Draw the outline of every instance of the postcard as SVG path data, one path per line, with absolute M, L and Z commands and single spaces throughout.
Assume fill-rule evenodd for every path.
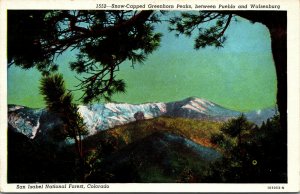
M 277 0 L 213 1 L 114 1 L 72 0 L 68 1 L 34 0 L 25 1 L 5 0 L 1 2 L 1 105 L 1 138 L 0 188 L 2 192 L 299 192 L 300 183 L 299 170 L 299 130 L 300 126 L 299 69 L 299 0 L 282 1 Z

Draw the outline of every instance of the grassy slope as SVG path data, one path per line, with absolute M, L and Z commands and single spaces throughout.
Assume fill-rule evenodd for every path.
M 223 172 L 232 173 L 226 177 L 225 182 L 235 182 L 236 174 L 241 174 L 240 170 L 235 172 L 222 164 L 217 164 L 217 167 L 211 166 L 206 154 L 198 154 L 190 147 L 179 141 L 170 139 L 169 135 L 184 137 L 214 150 L 223 151 L 217 146 L 212 144 L 209 139 L 214 134 L 219 134 L 222 123 L 189 119 L 161 117 L 153 119 L 132 123 L 101 132 L 84 140 L 84 146 L 87 164 L 87 182 L 141 182 L 145 183 L 150 182 L 208 182 L 223 182 L 215 177 L 220 177 L 219 171 L 217 176 L 210 173 L 210 169 L 219 169 Z M 58 182 L 79 182 L 78 170 L 74 144 L 59 150 L 55 144 L 48 144 L 29 139 L 21 134 L 14 132 L 13 127 L 9 125 L 8 142 L 8 183 Z M 243 157 L 234 160 L 245 162 L 244 175 L 237 179 L 237 182 L 286 182 L 286 144 L 282 137 L 284 136 L 276 124 L 270 123 L 268 127 L 243 134 L 245 145 L 248 151 L 247 158 Z M 253 158 L 258 161 L 258 165 L 252 166 Z M 249 147 L 249 143 L 253 142 L 254 147 Z M 232 166 L 231 160 L 227 164 Z M 207 179 L 208 176 L 214 180 Z
M 172 134 L 187 138 L 199 144 L 209 147 L 216 147 L 209 142 L 210 136 L 214 133 L 218 133 L 222 123 L 180 118 L 159 117 L 154 119 L 141 121 L 132 123 L 101 132 L 84 140 L 84 146 L 87 162 L 91 164 L 91 168 L 86 170 L 94 172 L 91 181 L 92 182 L 195 182 L 202 179 L 197 176 L 202 173 L 207 161 L 195 153 L 188 147 L 180 142 L 172 141 L 167 138 L 167 134 Z M 78 182 L 76 166 L 76 155 L 73 144 L 62 150 L 57 151 L 54 145 L 42 144 L 26 138 L 20 139 L 18 134 L 10 133 L 9 138 L 9 182 L 15 183 L 24 182 Z M 100 156 L 98 151 L 100 146 Z M 96 161 L 100 159 L 100 163 Z
M 96 135 L 87 138 L 85 142 L 85 146 L 89 148 L 93 147 L 94 142 L 99 142 L 103 141 L 107 137 L 112 137 L 122 142 L 126 145 L 132 143 L 148 136 L 154 133 L 159 131 L 168 132 L 187 138 L 197 143 L 207 147 L 215 147 L 209 140 L 212 134 L 220 132 L 221 122 L 206 121 L 193 119 L 179 118 L 163 117 L 159 117 L 153 119 L 141 121 L 136 122 L 125 125 L 119 126 L 112 129 L 100 132 Z
M 179 142 L 173 142 L 166 138 L 167 134 L 174 134 L 191 140 L 198 144 L 208 147 L 217 148 L 210 141 L 211 134 L 218 133 L 222 123 L 218 122 L 204 121 L 191 119 L 179 118 L 160 117 L 154 119 L 135 122 L 125 125 L 116 127 L 112 129 L 100 132 L 93 136 L 87 138 L 84 143 L 84 147 L 90 152 L 95 150 L 95 142 L 103 147 L 101 149 L 105 156 L 102 157 L 103 162 L 99 165 L 94 167 L 93 172 L 88 181 L 91 182 L 180 182 L 201 182 L 201 178 L 207 166 L 210 162 L 196 154 L 189 148 Z M 111 176 L 111 178 L 106 177 Z

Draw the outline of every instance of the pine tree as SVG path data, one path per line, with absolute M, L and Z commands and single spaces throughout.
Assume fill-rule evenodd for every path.
M 63 122 L 63 131 L 56 132 L 62 134 L 64 138 L 71 137 L 75 142 L 76 149 L 79 159 L 81 180 L 84 181 L 84 172 L 85 174 L 84 165 L 85 165 L 84 158 L 82 142 L 82 136 L 87 134 L 87 130 L 83 121 L 83 119 L 78 111 L 77 104 L 72 103 L 73 97 L 71 93 L 66 90 L 64 82 L 62 75 L 55 74 L 53 75 L 46 76 L 41 79 L 40 92 L 44 97 L 48 111 L 49 111 L 59 116 L 59 117 Z
M 227 122 L 222 126 L 221 131 L 228 135 L 232 138 L 237 138 L 237 144 L 238 148 L 241 144 L 242 142 L 242 132 L 253 129 L 254 128 L 254 124 L 250 123 L 246 118 L 244 114 L 242 114 L 242 115 L 235 119 L 232 119 Z
M 158 22 L 157 16 L 151 11 L 137 11 L 127 10 L 123 11 L 119 10 L 112 11 L 62 10 L 57 11 L 47 10 L 39 11 L 8 11 L 8 56 L 9 66 L 14 64 L 25 69 L 35 67 L 45 75 L 57 70 L 58 65 L 54 63 L 56 58 L 67 50 L 76 49 L 78 52 L 75 61 L 70 62 L 70 69 L 78 74 L 76 77 L 80 82 L 77 86 L 77 90 L 83 91 L 83 95 L 80 99 L 85 103 L 89 103 L 94 100 L 104 99 L 109 101 L 114 93 L 121 92 L 125 92 L 125 84 L 124 80 L 116 78 L 116 73 L 119 69 L 119 65 L 126 60 L 131 61 L 133 66 L 136 63 L 141 63 L 146 60 L 147 56 L 159 47 L 161 34 L 154 32 L 154 28 L 153 23 Z

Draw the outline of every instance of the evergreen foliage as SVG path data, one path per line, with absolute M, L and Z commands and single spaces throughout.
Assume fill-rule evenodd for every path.
M 130 60 L 133 63 L 142 63 L 147 57 L 150 54 L 159 47 L 161 34 L 154 32 L 154 28 L 152 24 L 158 21 L 157 15 L 150 11 L 142 11 L 142 12 L 126 10 L 127 11 L 69 11 L 65 10 L 55 11 L 8 11 L 8 57 L 9 65 L 14 64 L 26 69 L 33 67 L 37 67 L 44 75 L 48 75 L 53 71 L 57 70 L 58 65 L 54 63 L 57 56 L 63 53 L 67 50 L 74 49 L 78 51 L 76 61 L 70 62 L 70 69 L 81 75 L 80 83 L 77 87 L 78 90 L 83 90 L 84 94 L 81 98 L 84 103 L 88 103 L 94 100 L 99 100 L 101 97 L 109 101 L 113 93 L 121 92 L 125 92 L 125 81 L 116 78 L 115 72 L 119 70 L 119 65 L 126 60 Z
M 242 116 L 236 119 L 231 120 L 224 124 L 222 128 L 223 134 L 214 134 L 211 140 L 222 148 L 224 155 L 222 159 L 211 165 L 204 181 L 209 182 L 243 183 L 265 183 L 269 182 L 278 183 L 285 183 L 287 180 L 287 146 L 285 136 L 280 124 L 278 115 L 277 115 L 263 123 L 261 127 L 254 126 L 246 120 Z M 237 134 L 240 134 L 240 138 L 237 138 Z
M 187 12 L 183 12 L 180 16 L 176 16 L 170 19 L 170 24 L 169 31 L 176 31 L 176 37 L 182 34 L 191 37 L 193 32 L 198 32 L 197 36 L 195 39 L 194 49 L 199 49 L 208 46 L 223 47 L 224 42 L 226 41 L 226 37 L 224 34 L 230 23 L 232 18 L 232 14 L 224 14 L 220 12 L 208 12 L 200 11 L 196 13 L 198 14 Z
M 73 98 L 71 93 L 66 91 L 62 75 L 56 74 L 52 75 L 46 76 L 41 79 L 40 91 L 44 98 L 48 110 L 58 115 L 62 120 L 64 124 L 63 130 L 59 129 L 56 134 L 61 135 L 60 139 L 70 137 L 75 141 L 76 150 L 78 154 L 79 159 L 80 167 L 81 180 L 84 181 L 84 168 L 85 164 L 84 159 L 82 141 L 82 136 L 87 134 L 87 130 L 82 118 L 78 111 L 77 105 L 72 102 Z
M 75 138 L 75 137 L 84 135 L 87 133 L 87 129 L 86 129 L 82 118 L 78 111 L 77 105 L 72 103 L 73 98 L 71 93 L 66 91 L 63 78 L 60 74 L 56 74 L 48 76 L 41 78 L 41 84 L 40 91 L 44 98 L 48 110 L 58 115 L 63 121 L 65 125 L 64 130 L 64 134 L 68 137 Z

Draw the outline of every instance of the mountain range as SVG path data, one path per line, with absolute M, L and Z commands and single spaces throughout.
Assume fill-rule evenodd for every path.
M 238 111 L 230 110 L 207 100 L 194 97 L 190 97 L 180 101 L 164 103 L 163 102 L 138 104 L 118 103 L 109 103 L 86 105 L 79 105 L 78 109 L 84 120 L 88 129 L 88 136 L 95 134 L 99 131 L 107 130 L 116 126 L 127 124 L 142 119 L 149 119 L 162 116 L 175 117 L 179 117 L 195 119 L 215 121 L 225 121 L 229 119 L 238 117 L 239 115 L 243 114 L 251 121 L 258 125 L 259 125 L 275 114 L 275 108 L 272 108 L 242 113 Z M 45 109 L 35 109 L 18 105 L 8 105 L 8 123 L 15 131 L 23 134 L 32 139 L 36 139 L 45 137 L 49 138 L 47 135 L 51 130 L 60 126 L 62 122 L 59 118 L 49 112 Z M 136 117 L 139 113 L 140 118 Z
M 164 103 L 163 102 L 138 104 L 118 103 L 109 103 L 85 105 L 78 105 L 78 110 L 83 118 L 89 133 L 83 138 L 82 145 L 86 165 L 85 182 L 95 183 L 99 182 L 104 183 L 157 183 L 194 182 L 211 181 L 206 177 L 210 172 L 211 164 L 222 161 L 224 154 L 222 147 L 211 140 L 222 133 L 221 129 L 223 122 L 243 114 L 251 121 L 259 125 L 275 114 L 275 109 L 258 110 L 244 113 L 228 109 L 204 99 L 192 97 L 180 101 Z M 80 181 L 78 174 L 78 165 L 77 154 L 74 148 L 74 139 L 68 138 L 66 139 L 58 133 L 63 124 L 62 120 L 57 116 L 44 108 L 36 109 L 18 105 L 8 105 L 8 183 L 25 183 L 76 182 Z M 256 138 L 259 131 L 252 130 Z

